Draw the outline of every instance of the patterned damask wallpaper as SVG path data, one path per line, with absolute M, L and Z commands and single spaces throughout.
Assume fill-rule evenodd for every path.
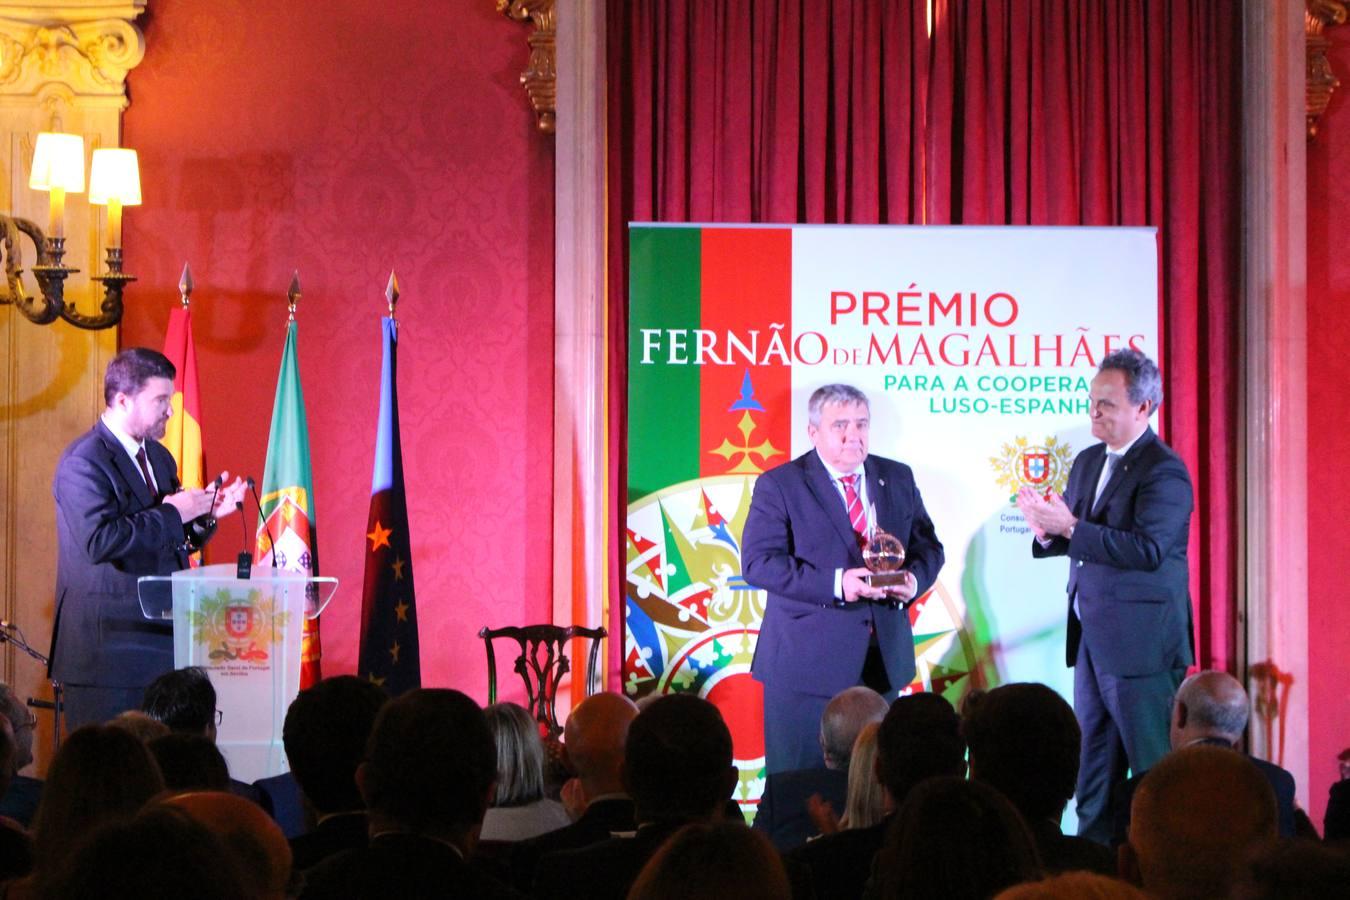
M 253 474 L 260 482 L 286 317 L 284 294 L 293 268 L 300 271 L 299 352 L 311 434 L 321 569 L 343 583 L 323 620 L 324 673 L 341 674 L 355 669 L 379 374 L 383 291 L 391 266 L 401 279 L 400 399 L 424 685 L 459 687 L 482 701 L 486 690 L 479 626 L 547 621 L 550 615 L 553 310 L 553 140 L 540 135 L 517 76 L 526 63 L 528 28 L 495 13 L 490 0 L 323 0 L 180 2 L 154 2 L 144 20 L 147 56 L 130 77 L 123 143 L 140 152 L 145 203 L 126 215 L 128 269 L 141 278 L 132 288 L 122 345 L 161 346 L 181 267 L 189 260 L 196 280 L 192 309 L 202 383 L 208 469 Z M 241 539 L 238 519 L 230 518 L 214 544 L 214 562 L 233 559 Z

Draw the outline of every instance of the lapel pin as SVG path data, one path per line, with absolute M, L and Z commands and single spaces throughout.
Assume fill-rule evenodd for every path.
M 886 484 L 886 481 L 883 479 L 878 479 L 878 482 L 879 486 L 883 486 L 883 488 Z

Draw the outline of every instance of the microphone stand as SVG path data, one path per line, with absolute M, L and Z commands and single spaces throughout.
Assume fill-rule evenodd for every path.
M 29 697 L 26 701 L 27 706 L 37 709 L 52 710 L 54 715 L 54 749 L 59 749 L 61 740 L 61 728 L 63 709 L 62 695 L 64 687 L 60 681 L 53 679 L 49 681 L 52 687 L 54 700 L 48 701 L 38 698 Z M 20 629 L 16 625 L 6 622 L 0 625 L 0 645 L 9 643 L 45 667 L 50 663 L 48 657 L 30 645 Z

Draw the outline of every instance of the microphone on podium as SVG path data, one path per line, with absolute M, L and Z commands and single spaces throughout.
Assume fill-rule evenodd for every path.
M 245 504 L 241 500 L 236 502 L 235 509 L 240 514 L 241 528 L 243 535 L 243 551 L 238 555 L 236 577 L 240 580 L 247 580 L 251 577 L 252 555 L 249 549 L 250 545 L 247 527 L 243 514 Z
M 276 569 L 278 566 L 275 544 L 270 532 L 270 528 L 264 519 L 263 525 L 264 531 L 267 536 L 270 547 L 271 555 L 271 568 Z M 260 518 L 262 518 L 261 505 L 258 493 L 257 492 L 255 479 L 249 476 L 246 480 L 255 501 L 255 505 L 259 512 Z

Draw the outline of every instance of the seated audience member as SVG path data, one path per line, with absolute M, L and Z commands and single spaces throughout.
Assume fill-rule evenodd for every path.
M 0 682 L 0 715 L 7 720 L 12 731 L 15 745 L 15 756 L 11 763 L 9 785 L 0 796 L 0 816 L 10 818 L 25 828 L 30 826 L 41 796 L 42 784 L 40 780 L 18 774 L 33 762 L 32 748 L 36 719 L 31 709 L 19 699 L 10 686 Z
M 1330 789 L 1323 824 L 1323 839 L 1328 842 L 1350 841 L 1350 778 L 1342 778 L 1340 781 L 1333 783 Z
M 1020 814 L 1002 794 L 987 785 L 957 777 L 942 777 L 927 780 L 910 791 L 875 859 L 873 876 L 879 898 L 944 898 L 948 900 L 984 900 L 1013 885 L 1041 878 L 1040 864 L 1032 836 Z
M 193 791 L 229 791 L 230 780 L 226 761 L 213 741 L 201 735 L 172 732 L 151 740 L 147 745 L 161 772 L 167 789 L 174 792 Z
M 1006 889 L 996 895 L 995 900 L 1148 900 L 1148 896 L 1134 886 L 1117 878 L 1086 871 L 1075 871 L 1052 876 L 1039 881 L 1026 882 Z
M 215 743 L 220 715 L 216 706 L 217 694 L 204 667 L 193 666 L 171 671 L 156 678 L 145 690 L 142 711 L 168 727 L 173 732 L 200 735 Z M 268 796 L 253 785 L 231 778 L 229 786 L 230 791 L 256 803 L 271 815 L 272 809 Z
M 484 818 L 480 839 L 484 841 L 519 841 L 571 824 L 570 819 L 560 802 L 544 797 L 544 776 L 545 752 L 538 724 L 528 710 L 514 703 L 497 703 L 484 710 L 495 743 L 497 759 L 497 782 L 492 804 Z
M 455 690 L 418 688 L 388 702 L 378 714 L 365 759 L 357 771 L 357 783 L 367 807 L 371 837 L 368 846 L 344 851 L 324 860 L 307 873 L 302 899 L 349 898 L 356 900 L 469 897 L 486 899 L 520 897 L 516 891 L 478 872 L 466 862 L 491 796 L 496 773 L 496 750 L 483 712 L 470 698 Z
M 50 767 L 33 828 L 35 869 L 31 876 L 13 885 L 7 897 L 42 896 L 53 879 L 63 871 L 75 845 L 102 824 L 126 822 L 165 788 L 162 777 L 147 747 L 126 731 L 107 725 L 80 727 L 63 742 Z
M 635 804 L 638 827 L 633 835 L 612 838 L 581 849 L 548 854 L 537 863 L 533 894 L 542 898 L 585 898 L 589 900 L 623 900 L 642 868 L 666 839 L 687 823 L 720 821 L 739 776 L 733 764 L 731 735 L 716 706 L 691 694 L 666 695 L 643 707 L 629 728 L 624 759 L 624 783 Z
M 644 866 L 627 896 L 628 900 L 786 900 L 792 896 L 782 859 L 765 836 L 737 822 L 687 824 L 674 834 Z
M 278 825 L 256 804 L 226 791 L 207 791 L 176 794 L 164 800 L 164 804 L 180 809 L 217 836 L 237 863 L 245 884 L 244 896 L 264 900 L 284 900 L 291 877 L 292 859 L 289 846 Z
M 1277 815 L 1274 794 L 1268 782 L 1246 756 L 1225 747 L 1195 745 L 1172 751 L 1145 774 L 1134 793 L 1128 842 L 1120 850 L 1121 874 L 1160 900 L 1182 900 L 1227 897 L 1249 854 L 1262 842 L 1275 838 Z
M 1202 671 L 1189 676 L 1179 687 L 1174 700 L 1170 728 L 1170 742 L 1173 750 L 1195 745 L 1211 745 L 1240 751 L 1238 746 L 1247 723 L 1249 708 L 1248 697 L 1240 682 L 1226 673 L 1218 671 Z M 1296 834 L 1295 797 L 1295 782 L 1292 774 L 1271 762 L 1248 756 L 1252 762 L 1271 785 L 1277 801 L 1279 834 L 1283 837 L 1292 837 Z M 1145 772 L 1136 775 L 1113 790 L 1111 809 L 1114 844 L 1123 843 L 1128 832 L 1131 798 Z
M 539 859 L 548 853 L 580 848 L 609 838 L 612 832 L 633 831 L 636 827 L 633 801 L 624 789 L 622 781 L 622 765 L 629 726 L 637 713 L 637 707 L 627 697 L 612 693 L 601 693 L 585 698 L 569 715 L 564 726 L 564 758 L 576 777 L 576 785 L 572 792 L 578 795 L 582 815 L 572 824 L 515 844 L 511 856 L 512 875 L 518 887 L 526 890 L 533 882 L 534 870 Z
M 95 830 L 74 852 L 64 870 L 53 879 L 49 896 L 63 898 L 99 898 L 103 900 L 240 900 L 251 896 L 236 860 L 217 836 L 181 809 L 153 804 L 129 821 L 107 825 Z
M 32 845 L 30 837 L 18 823 L 6 818 L 0 818 L 0 883 L 27 875 L 32 869 Z M 13 761 L 18 751 L 10 723 L 4 716 L 0 716 L 0 795 L 7 787 L 13 768 Z
M 819 737 L 825 767 L 770 773 L 754 819 L 754 828 L 765 833 L 778 849 L 787 850 L 800 845 L 822 829 L 814 820 L 809 802 L 816 794 L 821 798 L 813 804 L 824 813 L 823 802 L 835 813 L 844 807 L 848 786 L 852 748 L 861 729 L 869 723 L 880 722 L 888 707 L 884 698 L 874 690 L 860 685 L 844 690 L 830 700 L 822 714 Z
M 889 708 L 878 729 L 876 771 L 884 792 L 887 817 L 875 825 L 842 831 L 811 842 L 789 853 L 788 860 L 808 866 L 817 896 L 844 899 L 862 897 L 874 856 L 882 845 L 888 825 L 894 818 L 894 812 L 917 784 L 936 776 L 962 776 L 965 772 L 965 743 L 960 734 L 959 719 L 951 704 L 939 694 L 921 693 L 898 698 Z
M 171 733 L 169 727 L 140 710 L 126 710 L 107 721 L 108 724 L 126 731 L 147 745 L 154 739 Z
M 1299 900 L 1343 900 L 1350 895 L 1350 851 L 1322 844 L 1312 840 L 1286 840 L 1282 839 L 1259 845 L 1249 854 L 1247 864 L 1236 880 L 1231 897 L 1235 900 L 1283 900 L 1290 897 Z
M 879 722 L 870 722 L 859 732 L 852 751 L 848 773 L 848 788 L 844 814 L 839 820 L 837 830 L 872 827 L 882 821 L 886 814 L 885 793 L 876 774 L 877 738 L 880 726 Z
M 311 827 L 307 832 L 290 839 L 295 869 L 304 870 L 341 851 L 366 846 L 368 838 L 365 806 L 355 781 L 355 772 L 362 761 L 376 718 L 389 698 L 383 689 L 364 678 L 340 676 L 323 680 L 299 694 L 288 709 L 283 728 L 283 741 L 292 773 L 299 786 Z
M 967 705 L 962 727 L 969 751 L 970 778 L 992 786 L 1008 798 L 1022 815 L 1034 839 L 1045 870 L 1052 873 L 1080 869 L 1111 875 L 1116 871 L 1115 856 L 1108 848 L 1087 839 L 1063 834 L 1059 826 L 1066 805 L 1074 794 L 1081 753 L 1081 730 L 1071 706 L 1052 689 L 1039 683 L 1016 683 L 995 688 Z

